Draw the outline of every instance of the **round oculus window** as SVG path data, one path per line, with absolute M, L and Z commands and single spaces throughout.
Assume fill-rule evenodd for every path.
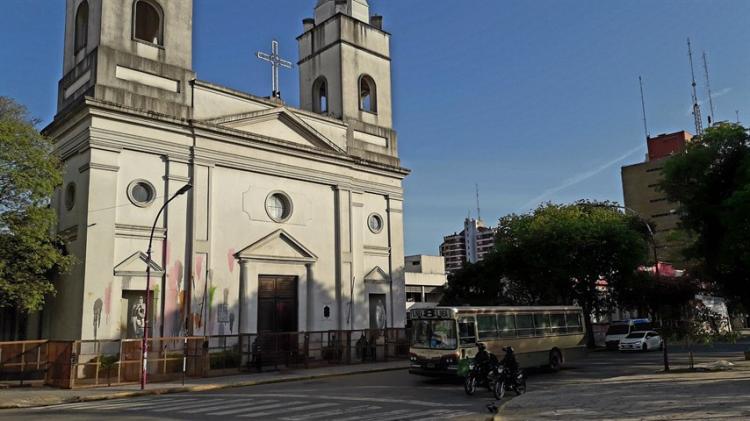
M 154 200 L 156 195 L 156 191 L 153 185 L 147 181 L 143 180 L 136 180 L 131 182 L 128 188 L 128 196 L 132 203 L 137 206 L 144 207 L 150 205 Z
M 272 192 L 266 199 L 265 207 L 267 213 L 272 220 L 276 222 L 283 222 L 289 219 L 292 213 L 292 203 L 289 196 L 281 192 Z
M 381 216 L 377 214 L 373 213 L 368 218 L 368 226 L 371 231 L 376 234 L 382 231 L 383 227 L 383 220 Z
M 64 198 L 64 202 L 65 206 L 68 211 L 72 210 L 75 204 L 76 194 L 76 184 L 71 182 L 67 184 L 65 191 Z

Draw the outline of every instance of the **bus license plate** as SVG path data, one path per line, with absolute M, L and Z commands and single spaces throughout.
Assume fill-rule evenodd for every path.
M 427 368 L 430 369 L 434 369 L 436 366 L 436 364 L 434 363 L 427 363 Z

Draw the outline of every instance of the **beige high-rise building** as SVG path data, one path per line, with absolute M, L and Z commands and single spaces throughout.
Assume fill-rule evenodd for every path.
M 320 0 L 298 39 L 301 108 L 290 107 L 277 97 L 258 96 L 196 79 L 192 68 L 193 0 L 67 0 L 63 76 L 59 83 L 57 116 L 46 129 L 64 163 L 64 184 L 52 203 L 59 216 L 59 232 L 67 239 L 67 249 L 78 259 L 75 268 L 56 284 L 58 292 L 43 311 L 41 336 L 64 339 L 106 339 L 142 336 L 147 304 L 153 336 L 254 333 L 261 331 L 309 331 L 404 326 L 403 180 L 409 172 L 401 166 L 392 122 L 390 34 L 384 31 L 382 17 L 370 15 L 367 0 Z M 156 217 L 167 200 L 189 182 L 193 190 L 174 199 L 160 216 Z M 155 219 L 153 256 L 147 258 L 148 239 Z M 151 301 L 145 299 L 147 266 L 151 274 Z
M 664 165 L 674 153 L 682 151 L 692 135 L 684 130 L 675 133 L 663 134 L 647 139 L 648 152 L 644 162 L 622 167 L 621 172 L 625 206 L 635 211 L 647 220 L 654 227 L 657 252 L 660 261 L 671 263 L 678 267 L 682 265 L 683 261 L 681 254 L 681 242 L 675 230 L 678 226 L 679 220 L 678 210 L 679 204 L 667 200 L 665 193 L 660 190 L 659 185 L 663 178 L 662 172 Z
M 467 218 L 464 222 L 464 230 L 459 233 L 455 233 L 444 237 L 444 240 L 440 247 L 440 255 L 445 258 L 445 267 L 448 272 L 454 272 L 464 267 L 466 263 L 475 263 L 484 259 L 485 256 L 494 249 L 496 228 L 486 226 L 481 219 Z

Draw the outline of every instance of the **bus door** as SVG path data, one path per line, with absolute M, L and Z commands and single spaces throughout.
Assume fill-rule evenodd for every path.
M 476 324 L 474 316 L 460 316 L 458 319 L 459 341 L 459 345 L 461 349 L 461 359 L 473 357 L 476 353 L 476 342 L 477 338 L 476 331 Z

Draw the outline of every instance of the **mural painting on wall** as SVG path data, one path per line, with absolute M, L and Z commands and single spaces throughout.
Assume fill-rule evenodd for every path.
M 369 294 L 369 305 L 370 327 L 372 329 L 378 329 L 383 330 L 386 326 L 386 317 L 385 294 Z
M 145 325 L 145 316 L 146 308 L 143 296 L 139 296 L 131 307 L 130 312 L 130 317 L 128 329 L 129 333 L 127 336 L 139 338 L 143 337 Z

